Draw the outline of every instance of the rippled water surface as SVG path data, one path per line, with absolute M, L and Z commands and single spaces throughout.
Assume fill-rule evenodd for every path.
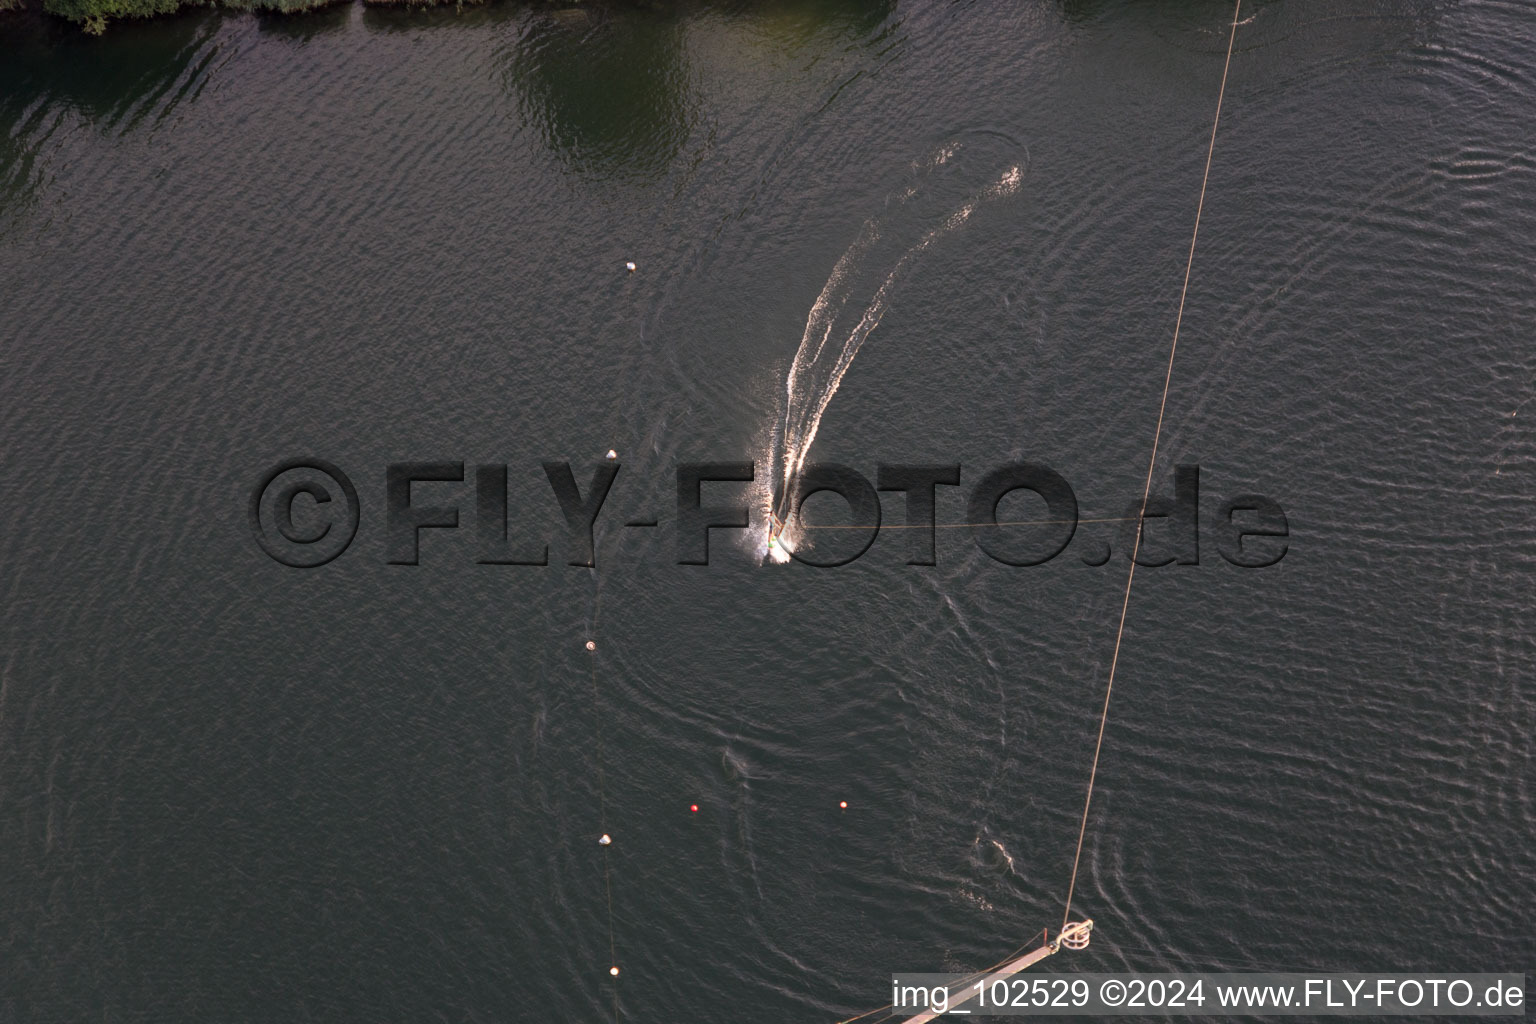
M 676 463 L 757 459 L 767 479 L 800 346 L 825 321 L 837 353 L 879 302 L 813 432 L 812 461 L 962 463 L 966 488 L 939 488 L 939 521 L 963 523 L 968 484 L 1015 458 L 1048 463 L 1073 484 L 1084 519 L 1123 517 L 1145 475 L 1233 9 L 1219 2 L 990 4 L 781 0 L 649 11 L 501 6 L 414 12 L 343 7 L 287 19 L 200 13 L 114 26 L 100 39 L 25 15 L 0 22 L 0 975 L 0 1019 L 21 1021 L 604 1020 L 668 1021 L 833 1021 L 880 1003 L 892 970 L 980 968 L 1060 922 L 1127 569 L 1119 524 L 1085 522 L 1060 558 L 1014 569 L 982 555 L 966 529 L 940 529 L 934 567 L 912 566 L 900 531 L 841 569 L 764 562 L 765 490 L 707 484 L 709 502 L 753 501 L 752 532 L 714 531 L 709 567 L 676 564 Z M 1137 572 L 1074 905 L 1097 922 L 1093 946 L 1045 969 L 1530 970 L 1536 963 L 1536 637 L 1531 499 L 1536 417 L 1536 30 L 1515 2 L 1244 3 L 1155 471 L 1163 491 L 1181 462 L 1201 465 L 1202 561 Z M 461 530 L 423 532 L 420 566 L 387 565 L 384 466 L 402 460 L 507 463 L 514 541 L 553 539 L 548 567 L 476 565 L 473 483 L 417 485 L 418 500 L 460 506 Z M 362 529 L 346 554 L 315 570 L 287 569 L 260 553 L 246 518 L 250 491 L 270 465 L 300 455 L 329 459 L 358 482 Z M 623 466 L 597 526 L 597 570 L 573 566 L 540 460 L 572 459 L 580 483 L 610 446 Z M 1212 522 L 1225 498 L 1265 493 L 1290 516 L 1289 553 L 1269 569 L 1239 570 L 1218 556 Z

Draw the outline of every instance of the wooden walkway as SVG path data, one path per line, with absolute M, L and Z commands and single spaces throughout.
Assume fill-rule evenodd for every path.
M 1004 965 L 982 979 L 980 985 L 989 986 L 995 982 L 1004 981 L 1050 955 L 1056 951 L 1049 945 L 1045 945 L 1021 957 Z M 952 1014 L 959 1008 L 976 997 L 978 991 L 974 983 L 965 988 L 963 992 L 952 993 L 948 1013 Z M 930 1010 L 926 1010 L 908 1019 L 909 1024 L 925 1024 L 936 1019 L 941 1015 Z

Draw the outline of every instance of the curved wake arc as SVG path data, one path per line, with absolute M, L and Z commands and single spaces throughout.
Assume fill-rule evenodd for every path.
M 880 324 L 898 280 L 934 244 L 965 224 L 982 204 L 1015 194 L 1023 181 L 1022 167 L 1013 164 L 983 189 L 976 191 L 919 234 L 916 242 L 902 248 L 901 236 L 912 237 L 911 232 L 893 228 L 889 223 L 906 206 L 926 198 L 922 181 L 907 188 L 889 204 L 885 213 L 869 220 L 836 264 L 808 315 L 802 339 L 786 378 L 783 411 L 772 438 L 768 554 L 776 562 L 790 558 L 785 546 L 797 540 L 790 520 L 793 485 L 803 468 L 826 409 L 867 337 Z M 954 144 L 941 148 L 921 169 L 924 179 L 951 160 L 962 147 Z M 874 280 L 879 282 L 862 304 L 850 301 Z M 850 310 L 861 310 L 856 321 L 847 326 Z M 884 269 L 870 278 L 872 268 Z

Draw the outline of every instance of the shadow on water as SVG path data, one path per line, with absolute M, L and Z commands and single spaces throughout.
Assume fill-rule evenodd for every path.
M 537 126 L 550 148 L 578 175 L 605 179 L 661 176 L 686 143 L 696 118 L 695 85 L 686 50 L 690 19 L 715 19 L 742 29 L 755 47 L 781 54 L 824 48 L 838 40 L 868 37 L 893 15 L 894 0 L 730 0 L 721 3 L 633 6 L 620 3 L 558 9 L 495 4 L 414 8 L 364 7 L 342 2 L 300 14 L 258 13 L 256 25 L 261 36 L 303 43 L 332 35 L 358 22 L 371 31 L 417 30 L 427 26 L 475 27 L 517 19 L 526 27 L 504 56 L 505 78 L 526 123 Z M 198 95 L 218 54 L 217 35 L 227 12 L 202 9 L 149 19 L 116 21 L 104 37 L 89 36 L 67 21 L 28 12 L 0 20 L 0 228 L 35 204 L 44 172 L 43 146 L 65 117 L 75 114 L 105 131 L 123 133 L 155 123 Z
M 693 101 L 685 52 L 683 19 L 674 13 L 621 9 L 595 10 L 575 9 L 535 14 L 509 57 L 506 79 L 517 96 L 525 122 L 538 126 L 548 146 L 578 174 L 595 177 L 654 177 L 664 172 L 687 138 Z
M 355 15 L 355 6 L 349 3 L 330 3 L 325 6 L 310 10 L 287 12 L 263 10 L 255 14 L 258 30 L 263 36 L 303 43 L 347 27 Z
M 42 171 L 39 158 L 43 146 L 64 117 L 74 113 L 107 132 L 126 132 L 140 126 L 146 117 L 162 118 L 181 102 L 196 94 L 218 49 L 210 43 L 219 29 L 218 14 L 200 11 L 122 24 L 108 37 L 91 37 L 70 23 L 30 12 L 0 20 L 0 159 L 0 228 L 34 203 Z
M 830 36 L 866 37 L 887 20 L 897 8 L 894 0 L 736 0 L 716 5 L 714 9 L 719 13 L 750 24 L 760 36 L 788 50 L 820 42 Z
M 736 0 L 727 3 L 632 6 L 612 5 L 535 11 L 517 45 L 506 56 L 506 82 L 516 95 L 525 122 L 538 126 L 548 145 L 575 172 L 584 176 L 653 178 L 663 173 L 685 144 L 697 118 L 694 74 L 688 59 L 688 30 L 694 20 L 714 19 L 743 30 L 756 46 L 780 53 L 827 47 L 829 40 L 867 37 L 891 17 L 893 0 L 776 0 L 764 3 Z
M 0 63 L 0 104 L 9 113 L 37 106 L 70 108 L 105 128 L 131 129 L 146 112 L 158 109 L 164 111 L 193 91 L 213 56 L 208 44 L 219 29 L 218 13 L 198 11 L 116 24 L 111 36 L 94 37 L 62 19 L 22 16 L 0 30 L 0 47 L 6 56 Z
M 524 13 L 523 5 L 486 2 L 482 0 L 464 0 L 460 3 L 412 3 L 405 0 L 374 0 L 361 5 L 361 22 L 370 32 L 414 32 L 422 29 L 473 28 L 515 21 Z

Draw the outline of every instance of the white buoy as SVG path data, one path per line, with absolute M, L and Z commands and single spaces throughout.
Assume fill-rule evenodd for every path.
M 606 453 L 605 458 L 611 461 L 616 460 L 618 456 L 616 451 L 613 449 L 609 449 Z
M 610 975 L 617 977 L 620 972 L 620 968 L 617 966 L 612 966 L 610 969 Z
M 595 642 L 588 640 L 585 645 L 587 651 L 595 651 Z
M 628 261 L 630 262 L 626 262 L 626 268 L 628 272 L 633 273 L 635 272 L 637 268 L 635 263 L 632 261 Z
M 599 844 L 603 846 L 610 845 L 612 841 L 610 836 L 607 834 L 603 834 L 599 840 Z

